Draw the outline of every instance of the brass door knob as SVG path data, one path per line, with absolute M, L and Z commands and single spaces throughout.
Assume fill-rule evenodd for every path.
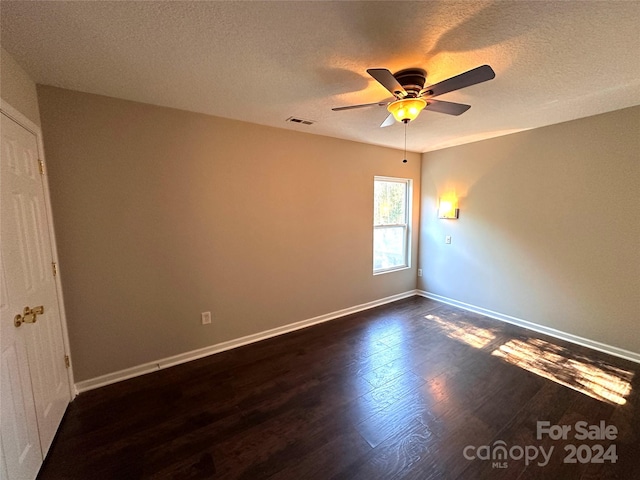
M 42 315 L 44 312 L 44 306 L 43 305 L 37 307 L 31 308 L 29 306 L 25 307 L 22 314 L 19 314 L 14 317 L 14 323 L 15 327 L 20 327 L 24 323 L 36 323 L 38 315 Z

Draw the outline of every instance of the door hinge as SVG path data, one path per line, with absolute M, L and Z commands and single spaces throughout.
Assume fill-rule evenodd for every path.
M 53 276 L 56 277 L 58 273 L 58 267 L 56 262 L 52 262 L 52 264 Z
M 65 366 L 66 368 L 70 368 L 70 359 L 68 355 L 66 355 L 64 356 Z
M 38 159 L 39 171 L 41 175 L 44 175 L 45 170 L 44 169 L 44 162 L 40 159 Z

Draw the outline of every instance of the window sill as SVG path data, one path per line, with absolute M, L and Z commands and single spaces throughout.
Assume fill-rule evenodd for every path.
M 387 269 L 375 271 L 373 273 L 374 276 L 380 275 L 388 273 L 396 272 L 406 270 L 408 270 L 412 267 L 408 266 L 397 266 L 399 267 L 395 267 Z

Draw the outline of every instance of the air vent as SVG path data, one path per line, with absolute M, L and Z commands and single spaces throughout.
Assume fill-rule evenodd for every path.
M 316 122 L 315 121 L 307 120 L 295 117 L 290 117 L 285 121 L 289 122 L 307 125 L 312 125 Z

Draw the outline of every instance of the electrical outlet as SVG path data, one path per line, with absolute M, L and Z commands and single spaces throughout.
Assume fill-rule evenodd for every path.
M 446 244 L 450 244 L 452 243 L 452 239 L 450 235 L 446 235 L 448 236 L 445 236 L 445 242 Z
M 202 312 L 201 315 L 201 319 L 202 325 L 209 324 L 211 324 L 211 312 Z
M 422 269 L 418 269 L 417 273 L 418 275 L 418 277 L 422 277 Z

